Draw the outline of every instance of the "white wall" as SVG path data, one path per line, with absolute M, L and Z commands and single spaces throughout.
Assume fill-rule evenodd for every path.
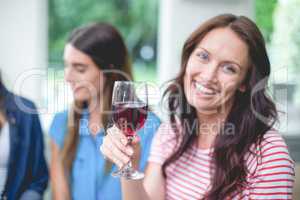
M 1 29 L 0 34 L 0 67 L 4 81 L 8 88 L 19 94 L 28 97 L 36 102 L 37 104 L 41 103 L 41 89 L 42 79 L 46 77 L 41 74 L 46 74 L 47 64 L 47 40 L 48 25 L 47 0 L 0 0 L 0 25 Z
M 174 77 L 179 70 L 180 63 L 181 51 L 184 42 L 192 31 L 196 29 L 197 26 L 207 19 L 216 15 L 224 13 L 230 13 L 247 16 L 253 19 L 254 13 L 254 0 L 160 0 L 160 20 L 159 24 L 158 61 L 158 74 L 160 83 L 164 82 Z

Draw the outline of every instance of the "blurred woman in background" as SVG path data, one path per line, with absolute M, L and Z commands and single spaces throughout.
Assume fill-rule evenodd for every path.
M 64 50 L 65 74 L 65 79 L 71 86 L 73 92 L 74 100 L 72 107 L 67 111 L 56 114 L 50 128 L 51 144 L 51 167 L 52 189 L 54 199 L 64 200 L 71 199 L 77 200 L 87 199 L 91 200 L 98 199 L 113 200 L 122 199 L 119 179 L 112 178 L 109 172 L 117 170 L 115 166 L 112 167 L 99 152 L 99 148 L 105 134 L 105 130 L 109 125 L 112 94 L 114 82 L 118 80 L 131 80 L 132 76 L 131 67 L 128 56 L 127 49 L 121 36 L 117 30 L 111 25 L 103 23 L 97 23 L 75 29 L 71 34 Z M 139 164 L 140 170 L 144 169 L 149 152 L 153 135 L 161 122 L 153 113 L 149 112 L 145 128 L 139 131 L 141 140 L 141 159 Z M 147 127 L 147 123 L 152 125 Z
M 41 200 L 48 183 L 48 170 L 44 155 L 44 147 L 42 130 L 35 106 L 32 102 L 24 98 L 15 95 L 7 90 L 3 84 L 0 77 L 0 199 L 4 199 L 13 200 L 17 199 L 24 200 Z

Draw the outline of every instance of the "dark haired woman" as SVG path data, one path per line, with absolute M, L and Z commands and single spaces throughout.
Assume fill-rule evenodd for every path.
M 24 98 L 15 95 L 8 91 L 3 84 L 0 77 L 0 200 L 4 199 L 13 200 L 17 199 L 24 200 L 41 200 L 48 183 L 48 170 L 44 155 L 44 147 L 42 131 L 38 115 L 31 112 L 36 112 L 35 105 L 30 101 Z
M 121 191 L 120 180 L 110 176 L 111 171 L 117 170 L 115 166 L 111 167 L 99 152 L 99 148 L 104 135 L 104 129 L 109 125 L 109 114 L 111 110 L 111 100 L 114 81 L 131 79 L 131 67 L 128 59 L 127 50 L 122 38 L 118 31 L 111 25 L 103 23 L 98 23 L 79 28 L 73 31 L 64 49 L 65 73 L 65 79 L 71 86 L 74 98 L 74 103 L 72 108 L 68 111 L 63 112 L 56 115 L 50 128 L 52 157 L 51 162 L 51 172 L 53 195 L 54 199 L 79 199 L 77 200 L 87 199 L 92 200 L 97 199 L 114 200 L 121 199 Z M 160 124 L 160 120 L 150 111 L 144 129 L 140 130 L 141 146 L 142 150 L 140 164 L 140 170 L 144 169 L 150 150 L 152 138 Z
M 270 65 L 262 35 L 255 24 L 249 18 L 226 14 L 212 18 L 199 27 L 187 40 L 184 45 L 182 55 L 181 71 L 167 90 L 166 95 L 170 111 L 170 122 L 161 125 L 153 141 L 145 177 L 143 181 L 129 181 L 122 179 L 123 198 L 133 200 L 138 199 L 208 199 L 212 200 L 233 199 L 291 199 L 294 180 L 294 163 L 290 156 L 286 145 L 281 136 L 272 127 L 277 117 L 275 105 L 266 94 L 267 80 L 270 73 Z M 112 144 L 118 138 L 126 139 L 120 132 L 109 129 L 109 136 L 104 139 L 102 153 L 111 160 L 123 160 L 130 157 L 124 152 L 117 155 L 115 148 L 121 148 Z

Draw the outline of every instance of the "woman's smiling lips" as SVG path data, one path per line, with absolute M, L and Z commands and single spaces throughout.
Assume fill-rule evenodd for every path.
M 215 89 L 214 88 L 207 85 L 205 85 L 195 80 L 193 80 L 192 83 L 193 87 L 196 89 L 197 93 L 201 93 L 202 95 L 209 96 L 215 95 L 219 93 L 219 91 Z

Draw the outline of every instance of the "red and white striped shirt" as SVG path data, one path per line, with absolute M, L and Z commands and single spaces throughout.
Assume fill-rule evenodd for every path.
M 251 149 L 255 154 L 249 152 L 245 158 L 249 172 L 247 175 L 247 184 L 242 192 L 235 192 L 227 199 L 241 199 L 245 200 L 250 199 L 292 199 L 292 192 L 295 174 L 294 171 L 294 163 L 290 156 L 286 145 L 282 137 L 276 131 L 272 130 L 267 132 L 264 136 L 263 141 L 258 145 L 253 145 Z M 191 146 L 181 157 L 166 168 L 165 193 L 165 199 L 186 199 L 190 200 L 195 199 L 202 199 L 211 187 L 211 175 L 214 171 L 214 164 L 212 161 L 212 149 L 200 149 L 195 146 Z M 152 144 L 150 156 L 148 160 L 150 162 L 161 164 L 176 150 L 176 136 L 172 130 L 170 124 L 163 123 L 156 134 Z

